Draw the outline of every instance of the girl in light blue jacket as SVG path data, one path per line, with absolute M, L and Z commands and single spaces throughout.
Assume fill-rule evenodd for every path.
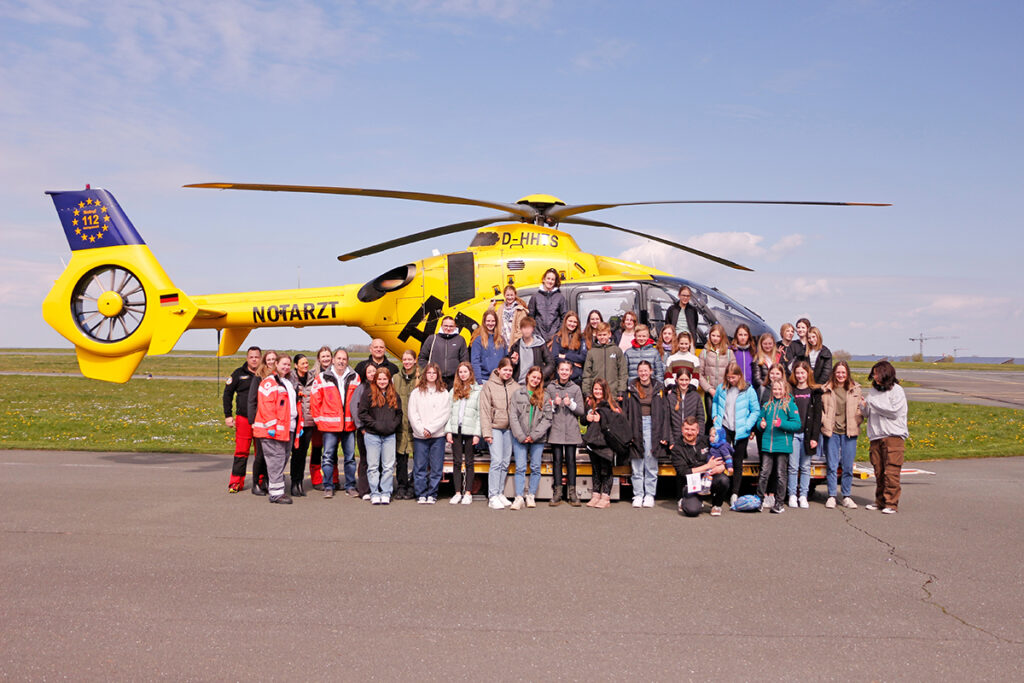
M 734 467 L 732 479 L 732 503 L 738 495 L 743 475 L 743 462 L 746 457 L 749 437 L 759 418 L 761 406 L 756 391 L 747 382 L 740 367 L 735 361 L 730 361 L 726 368 L 723 382 L 717 386 L 712 403 L 712 418 L 715 426 L 724 428 L 729 442 L 734 448 Z

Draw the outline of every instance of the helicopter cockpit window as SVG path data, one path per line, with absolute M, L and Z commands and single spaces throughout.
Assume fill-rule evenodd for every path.
M 717 322 L 723 326 L 728 336 L 732 338 L 738 325 L 749 321 L 748 317 L 743 312 L 738 310 L 729 302 L 716 296 L 714 292 L 703 292 L 706 296 L 706 309 L 715 317 Z
M 668 309 L 674 303 L 676 303 L 676 298 L 662 288 L 654 286 L 650 286 L 647 290 L 646 300 L 647 324 L 656 330 L 660 330 L 666 319 Z
M 580 292 L 577 296 L 577 310 L 584 324 L 586 324 L 586 318 L 592 310 L 598 310 L 606 322 L 610 323 L 613 329 L 618 327 L 625 312 L 638 310 L 638 293 L 636 289 L 628 288 L 615 288 L 610 290 L 596 290 Z
M 416 273 L 416 267 L 411 263 L 389 270 L 363 285 L 357 294 L 359 301 L 366 303 L 378 300 L 387 293 L 398 290 L 405 286 L 412 280 Z

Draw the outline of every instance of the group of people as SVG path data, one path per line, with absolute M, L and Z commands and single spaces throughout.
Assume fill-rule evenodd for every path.
M 890 514 L 898 510 L 904 441 L 907 437 L 907 402 L 890 362 L 877 362 L 868 375 L 872 385 L 863 395 L 845 361 L 834 362 L 820 331 L 806 319 L 782 326 L 778 342 L 770 333 L 754 339 L 748 326 L 740 323 L 730 339 L 722 325 L 710 325 L 701 354 L 697 355 L 697 312 L 684 285 L 656 335 L 629 310 L 615 330 L 595 309 L 583 321 L 559 292 L 559 274 L 550 268 L 528 305 L 509 284 L 500 303 L 485 312 L 468 345 L 449 316 L 417 352 L 405 350 L 399 367 L 387 359 L 384 341 L 372 340 L 369 357 L 351 369 L 346 349 L 320 348 L 314 361 L 250 347 L 245 363 L 228 378 L 224 394 L 225 421 L 236 430 L 236 447 L 229 492 L 243 490 L 250 443 L 256 438 L 252 492 L 284 504 L 304 495 L 306 452 L 312 486 L 331 499 L 337 491 L 386 506 L 395 498 L 437 503 L 446 443 L 452 449 L 454 504 L 471 505 L 477 448 L 488 450 L 487 505 L 494 510 L 535 508 L 545 446 L 552 451 L 553 482 L 549 505 L 583 506 L 576 489 L 577 449 L 586 449 L 593 475 L 588 507 L 607 508 L 611 502 L 614 465 L 630 462 L 633 507 L 654 508 L 660 459 L 670 460 L 675 470 L 679 513 L 699 516 L 707 499 L 713 517 L 738 499 L 750 439 L 754 437 L 761 465 L 757 491 L 765 509 L 808 508 L 811 456 L 823 453 L 827 465 L 828 507 L 858 507 L 850 496 L 857 439 L 865 418 L 877 483 L 875 501 L 866 507 Z M 513 499 L 505 496 L 508 468 L 515 461 Z M 283 478 L 290 453 L 290 492 Z

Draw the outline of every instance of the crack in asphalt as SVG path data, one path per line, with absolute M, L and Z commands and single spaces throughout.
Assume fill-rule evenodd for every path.
M 890 558 L 901 566 L 910 571 L 926 578 L 920 587 L 925 596 L 920 599 L 923 603 L 936 607 L 945 615 L 957 621 L 962 625 L 985 634 L 1000 642 L 1015 645 L 1023 645 L 1024 641 L 1017 641 L 1003 637 L 968 621 L 956 614 L 934 599 L 934 594 L 928 587 L 939 579 L 936 575 L 913 566 L 908 560 L 898 554 L 896 546 L 864 529 L 855 524 L 845 509 L 840 509 L 847 525 L 886 547 Z

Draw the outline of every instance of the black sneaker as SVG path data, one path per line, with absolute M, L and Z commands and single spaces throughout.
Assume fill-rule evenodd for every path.
M 770 511 L 771 513 L 780 514 L 784 512 L 785 508 L 782 504 L 777 504 L 772 507 Z
M 270 503 L 283 504 L 293 504 L 292 498 L 285 494 L 277 497 L 272 497 L 268 498 Z

